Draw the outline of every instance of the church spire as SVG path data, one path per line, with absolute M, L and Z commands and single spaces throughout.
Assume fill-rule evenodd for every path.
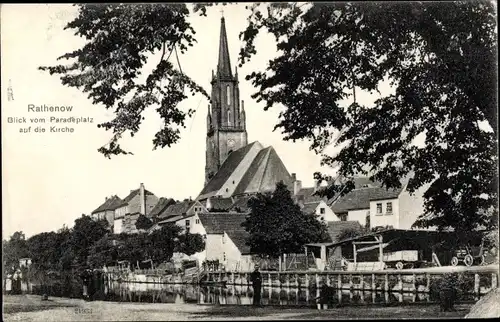
M 221 24 L 219 44 L 219 57 L 217 69 L 217 76 L 224 78 L 231 78 L 232 76 L 230 60 L 229 53 L 227 37 L 225 25 L 225 19 L 223 16 L 221 19 Z

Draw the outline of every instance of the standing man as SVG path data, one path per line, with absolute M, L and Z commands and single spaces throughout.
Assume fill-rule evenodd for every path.
M 254 272 L 251 273 L 250 277 L 252 282 L 253 292 L 253 305 L 256 306 L 260 306 L 261 297 L 261 293 L 262 279 L 261 274 L 259 271 L 259 266 L 255 264 Z

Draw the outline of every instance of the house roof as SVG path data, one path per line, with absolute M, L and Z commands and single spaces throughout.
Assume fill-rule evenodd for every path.
M 225 232 L 231 239 L 242 254 L 246 254 L 250 252 L 250 247 L 246 245 L 246 239 L 248 234 L 242 224 L 245 220 L 246 216 L 244 214 L 233 212 L 228 212 L 222 213 L 201 213 L 197 215 L 205 229 L 207 234 L 222 234 Z
M 370 200 L 387 199 L 397 198 L 403 188 L 397 189 L 388 189 L 380 187 L 375 187 L 373 188 L 363 188 L 351 190 L 350 192 L 343 196 L 339 198 L 331 205 L 331 209 L 336 213 L 344 213 L 351 210 L 368 209 L 370 208 Z
M 328 222 L 327 225 L 328 233 L 332 242 L 338 242 L 338 238 L 343 231 L 347 229 L 352 229 L 357 231 L 362 232 L 362 228 L 361 224 L 357 221 L 336 221 L 334 222 Z
M 245 196 L 241 196 L 237 197 L 235 201 L 232 205 L 230 209 L 237 211 L 235 210 L 237 210 L 241 212 L 246 212 L 250 210 L 250 209 L 248 205 L 248 201 L 255 195 L 243 195 Z
M 218 191 L 228 179 L 235 170 L 240 163 L 251 149 L 256 142 L 253 142 L 239 149 L 232 152 L 227 158 L 215 175 L 211 179 L 204 188 L 200 194 L 200 196 L 213 191 Z
M 190 215 L 185 215 L 186 214 L 182 215 L 177 215 L 169 217 L 163 220 L 158 222 L 158 226 L 159 225 L 167 223 L 171 223 L 176 222 L 180 220 L 186 219 L 194 216 L 194 214 Z
M 314 202 L 304 203 L 304 207 L 302 208 L 302 212 L 307 213 L 305 214 L 310 214 L 315 213 L 316 209 L 320 203 L 322 201 L 316 201 Z
M 120 206 L 122 202 L 122 200 L 116 195 L 115 195 L 107 199 L 106 200 L 106 201 L 93 211 L 92 212 L 91 214 L 109 210 L 114 210 Z
M 306 187 L 308 188 L 303 188 L 299 190 L 295 196 L 296 199 L 301 201 L 304 203 L 318 202 L 324 199 L 325 198 L 315 194 L 316 192 L 315 188 L 313 187 Z
M 215 197 L 211 197 L 209 198 L 211 206 L 210 210 L 211 209 L 222 210 L 226 210 L 230 209 L 233 203 L 232 198 L 225 198 Z
M 176 216 L 178 216 L 186 214 L 188 210 L 192 207 L 195 202 L 196 201 L 190 200 L 185 200 L 183 201 L 178 203 L 172 204 L 165 208 L 158 216 L 158 218 L 164 219 Z
M 167 198 L 161 197 L 158 201 L 153 209 L 151 210 L 150 215 L 151 217 L 157 216 L 166 209 L 170 205 L 175 203 L 175 200 L 171 198 Z
M 123 206 L 128 205 L 128 204 L 134 197 L 140 193 L 140 189 L 134 189 L 136 190 L 132 190 L 127 197 L 124 198 L 122 203 L 119 205 L 120 207 Z M 153 193 L 145 189 L 144 192 L 146 196 L 149 195 L 154 195 Z
M 241 180 L 238 184 L 233 194 L 235 195 L 247 193 L 254 193 L 274 190 L 277 182 L 282 181 L 288 186 L 293 185 L 293 180 L 274 148 L 271 146 L 260 150 Z

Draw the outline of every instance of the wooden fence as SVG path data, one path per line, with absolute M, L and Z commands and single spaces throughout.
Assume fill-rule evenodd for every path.
M 307 288 L 319 288 L 324 285 L 335 287 L 338 290 L 361 290 L 381 292 L 429 293 L 432 280 L 441 278 L 444 274 L 453 273 L 447 268 L 430 270 L 420 269 L 396 270 L 364 271 L 288 271 L 281 272 L 271 271 L 261 271 L 264 287 Z M 469 286 L 471 294 L 480 295 L 485 294 L 498 286 L 498 268 L 491 266 L 487 267 L 472 267 L 455 273 L 463 274 L 468 277 L 471 282 Z M 251 285 L 250 272 L 224 272 L 207 272 L 208 281 L 220 282 L 225 280 L 227 284 L 238 285 Z

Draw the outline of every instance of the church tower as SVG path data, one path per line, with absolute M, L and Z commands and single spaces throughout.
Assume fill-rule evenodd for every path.
M 236 67 L 234 77 L 232 73 L 229 54 L 227 37 L 224 17 L 222 17 L 220 30 L 218 62 L 216 74 L 212 69 L 212 78 L 211 82 L 212 88 L 210 105 L 208 106 L 207 123 L 206 153 L 205 184 L 215 175 L 230 153 L 247 145 L 247 135 L 245 121 L 244 101 L 240 102 L 238 74 Z

